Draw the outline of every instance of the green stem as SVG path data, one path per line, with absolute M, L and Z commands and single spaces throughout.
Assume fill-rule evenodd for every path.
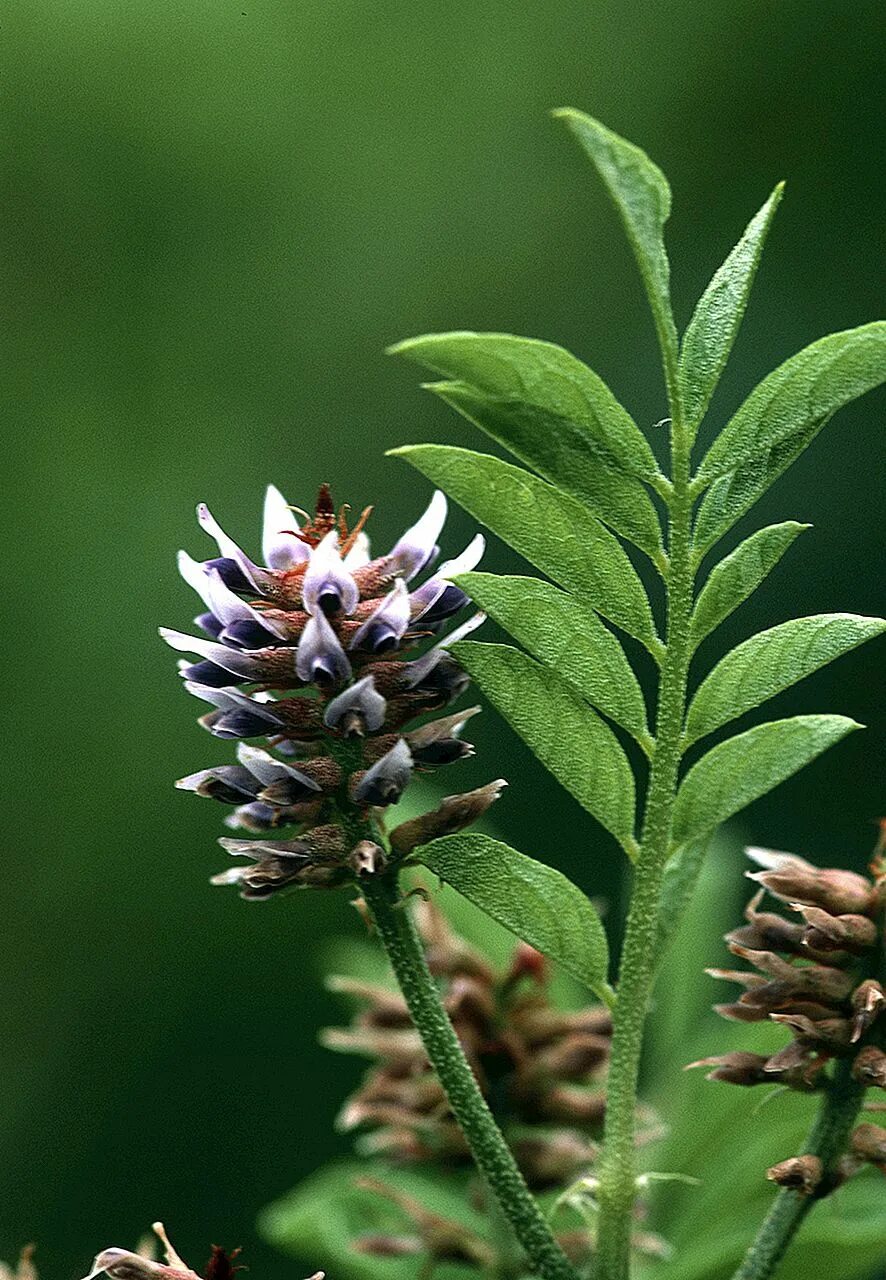
M 427 1054 L 446 1093 L 449 1104 L 485 1180 L 536 1273 L 544 1280 L 577 1280 L 577 1273 L 553 1236 L 514 1159 L 486 1103 L 442 1003 L 407 907 L 400 901 L 395 874 L 381 877 L 366 877 L 363 883 L 364 896 Z
M 691 647 L 690 624 L 693 600 L 693 575 L 691 552 L 690 444 L 684 429 L 675 372 L 665 361 L 672 418 L 672 490 L 669 501 L 669 555 L 667 643 L 661 669 L 655 745 L 652 754 L 640 850 L 634 872 L 620 968 L 608 1082 L 606 1118 L 599 1187 L 600 1218 L 594 1280 L 625 1280 L 629 1276 L 632 1221 L 636 1195 L 635 1126 L 638 1079 L 645 1021 L 655 976 L 658 928 L 664 868 L 670 849 L 673 808 L 676 794 Z
M 861 1106 L 865 1089 L 853 1080 L 851 1072 L 853 1059 L 847 1059 L 840 1063 L 823 1101 L 817 1118 L 804 1147 L 804 1153 L 818 1156 L 822 1160 L 823 1176 L 818 1195 L 805 1196 L 794 1190 L 785 1189 L 779 1192 L 743 1262 L 734 1275 L 733 1280 L 768 1280 L 773 1274 L 798 1229 L 814 1204 L 834 1186 L 835 1165 L 846 1148 L 850 1133 Z

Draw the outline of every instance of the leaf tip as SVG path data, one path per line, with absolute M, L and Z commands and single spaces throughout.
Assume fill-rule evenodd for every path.
M 384 355 L 402 355 L 408 353 L 410 349 L 418 340 L 414 338 L 407 338 L 390 344 L 384 348 Z

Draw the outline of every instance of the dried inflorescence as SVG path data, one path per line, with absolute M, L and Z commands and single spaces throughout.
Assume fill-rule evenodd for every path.
M 592 1165 L 605 1107 L 605 1074 L 610 1045 L 611 1019 L 608 1010 L 598 1005 L 567 1013 L 555 1007 L 549 998 L 547 969 L 543 957 L 525 944 L 518 945 L 508 971 L 498 974 L 481 955 L 453 931 L 433 902 L 421 901 L 416 916 L 431 968 L 468 1060 L 507 1135 L 526 1179 L 535 1189 L 564 1183 Z M 401 998 L 395 991 L 359 980 L 336 977 L 330 981 L 332 989 L 359 999 L 361 1007 L 349 1027 L 330 1029 L 323 1036 L 327 1047 L 364 1054 L 378 1060 L 342 1110 L 340 1122 L 345 1129 L 367 1129 L 363 1149 L 400 1161 L 432 1161 L 454 1166 L 468 1162 L 468 1150 Z
M 372 560 L 364 527 L 369 511 L 349 530 L 344 510 L 336 515 L 327 486 L 322 486 L 314 515 L 300 526 L 278 490 L 270 486 L 264 507 L 263 567 L 255 563 L 221 529 L 204 505 L 198 507 L 198 522 L 216 541 L 220 556 L 199 563 L 181 551 L 179 571 L 200 596 L 206 609 L 196 619 L 202 638 L 161 628 L 164 639 L 175 649 L 198 655 L 199 661 L 179 663 L 187 690 L 213 707 L 199 722 L 218 739 L 265 739 L 264 748 L 239 742 L 236 762 L 210 767 L 180 780 L 178 787 L 235 806 L 225 824 L 261 836 L 257 839 L 223 838 L 221 846 L 250 863 L 215 876 L 213 883 L 238 885 L 244 898 L 259 899 L 295 887 L 334 887 L 383 868 L 390 854 L 381 838 L 383 809 L 399 800 L 415 769 L 431 769 L 466 757 L 473 751 L 460 734 L 477 707 L 407 729 L 412 719 L 442 709 L 465 691 L 468 679 L 446 649 L 482 621 L 480 614 L 428 646 L 468 599 L 450 578 L 477 565 L 485 546 L 479 534 L 457 558 L 441 565 L 418 587 L 408 585 L 434 562 L 446 513 L 446 498 L 437 491 L 424 514 L 385 555 Z M 447 800 L 437 810 L 390 832 L 390 853 L 399 861 L 417 844 L 468 825 L 498 797 L 502 781 Z M 268 838 L 285 827 L 285 839 Z
M 809 1093 L 830 1087 L 829 1062 L 846 1062 L 857 1086 L 886 1088 L 886 993 L 882 984 L 884 959 L 884 914 L 886 910 L 886 868 L 878 851 L 869 877 L 840 869 L 821 869 L 794 855 L 752 848 L 748 855 L 763 869 L 748 875 L 761 886 L 745 910 L 746 924 L 725 936 L 730 951 L 752 967 L 740 970 L 710 969 L 709 974 L 745 988 L 737 1001 L 714 1006 L 723 1017 L 740 1022 L 773 1022 L 791 1032 L 790 1042 L 772 1055 L 737 1051 L 691 1064 L 711 1068 L 708 1078 L 740 1085 L 778 1084 Z M 822 1163 L 811 1154 L 782 1161 L 769 1170 L 771 1180 L 807 1195 L 824 1192 Z M 877 1126 L 862 1125 L 852 1143 L 850 1162 L 886 1166 L 886 1131 L 870 1134 Z M 786 907 L 794 918 L 760 909 L 765 891 Z

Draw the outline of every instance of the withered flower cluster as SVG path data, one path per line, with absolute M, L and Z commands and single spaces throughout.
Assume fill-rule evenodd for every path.
M 809 1093 L 830 1087 L 829 1062 L 846 1062 L 856 1085 L 886 1089 L 886 996 L 884 989 L 884 915 L 886 911 L 886 865 L 878 848 L 869 877 L 839 869 L 820 869 L 798 856 L 751 848 L 748 855 L 764 869 L 747 875 L 761 886 L 745 910 L 746 924 L 725 936 L 730 951 L 751 966 L 743 970 L 710 969 L 709 974 L 745 988 L 737 1001 L 714 1006 L 723 1017 L 742 1022 L 773 1022 L 791 1032 L 790 1042 L 772 1055 L 738 1051 L 690 1064 L 712 1068 L 707 1078 L 740 1085 L 778 1084 Z M 813 1154 L 783 1161 L 768 1171 L 772 1180 L 806 1194 L 823 1194 L 821 1161 Z M 840 1177 L 867 1161 L 886 1171 L 886 1130 L 864 1123 L 852 1135 L 850 1153 L 841 1166 Z M 759 909 L 766 891 L 789 910 L 791 917 Z
M 547 967 L 541 955 L 525 944 L 518 944 L 507 972 L 498 972 L 452 929 L 432 901 L 419 902 L 416 917 L 431 969 L 439 983 L 442 997 L 470 1064 L 507 1137 L 529 1185 L 536 1190 L 562 1184 L 587 1170 L 593 1161 L 605 1107 L 605 1076 L 610 1044 L 611 1017 L 601 1005 L 566 1013 L 551 1004 Z M 368 1130 L 361 1140 L 361 1150 L 397 1161 L 435 1162 L 447 1166 L 467 1165 L 470 1155 L 400 996 L 392 990 L 352 978 L 332 977 L 331 989 L 356 998 L 361 1005 L 349 1027 L 326 1030 L 323 1039 L 328 1048 L 366 1055 L 377 1060 L 342 1110 L 339 1123 L 347 1130 Z
M 336 514 L 327 485 L 321 488 L 314 515 L 300 526 L 278 490 L 270 486 L 264 507 L 263 567 L 253 562 L 200 504 L 197 521 L 216 540 L 219 556 L 199 563 L 181 551 L 179 571 L 201 598 L 205 609 L 195 620 L 203 637 L 162 629 L 160 634 L 175 649 L 197 655 L 199 661 L 179 663 L 186 690 L 213 707 L 199 722 L 218 739 L 264 740 L 264 747 L 239 742 L 236 763 L 221 763 L 179 780 L 178 787 L 235 806 L 225 824 L 258 835 L 259 839 L 223 838 L 222 847 L 248 862 L 213 878 L 215 884 L 237 884 L 244 898 L 261 899 L 295 887 L 334 887 L 407 855 L 416 844 L 468 825 L 499 795 L 502 781 L 446 800 L 438 810 L 392 831 L 387 850 L 381 844 L 383 809 L 399 800 L 415 769 L 431 769 L 472 754 L 460 732 L 477 707 L 406 730 L 412 719 L 442 709 L 466 690 L 467 678 L 446 649 L 483 620 L 478 614 L 441 640 L 436 637 L 468 599 L 449 579 L 477 565 L 485 546 L 478 534 L 460 556 L 439 566 L 419 587 L 408 585 L 435 561 L 446 512 L 445 497 L 437 491 L 424 514 L 385 555 L 372 560 L 364 527 L 370 509 L 349 530 L 345 509 Z M 286 827 L 284 839 L 268 837 Z

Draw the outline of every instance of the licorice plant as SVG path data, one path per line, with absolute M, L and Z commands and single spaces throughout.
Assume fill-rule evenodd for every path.
M 869 324 L 815 341 L 764 379 L 721 430 L 696 466 L 692 448 L 735 339 L 782 187 L 775 189 L 709 284 L 680 340 L 672 313 L 663 232 L 670 208 L 669 185 L 644 153 L 590 118 L 572 109 L 558 112 L 589 157 L 621 217 L 645 287 L 661 352 L 668 415 L 653 438 L 669 440 L 669 459 L 659 463 L 646 436 L 597 375 L 567 351 L 544 341 L 461 331 L 407 340 L 392 350 L 432 370 L 431 390 L 515 456 L 519 465 L 460 448 L 421 444 L 395 450 L 438 488 L 424 517 L 385 555 L 371 560 L 362 519 L 350 529 L 325 490 L 303 527 L 273 488 L 266 507 L 264 566 L 256 565 L 201 508 L 200 523 L 218 542 L 219 557 L 199 563 L 183 555 L 180 570 L 204 601 L 201 639 L 165 632 L 171 645 L 200 657 L 182 670 L 188 689 L 214 707 L 202 722 L 217 738 L 265 739 L 271 750 L 241 744 L 237 764 L 214 765 L 181 781 L 182 787 L 236 806 L 226 822 L 259 838 L 225 838 L 221 844 L 248 863 L 216 878 L 255 899 L 293 888 L 343 886 L 356 892 L 387 954 L 451 1118 L 523 1252 L 514 1273 L 572 1280 L 579 1274 L 532 1195 L 448 1018 L 399 881 L 402 869 L 420 864 L 588 987 L 612 1013 L 603 1140 L 592 1181 L 598 1223 L 587 1268 L 596 1280 L 624 1280 L 630 1274 L 638 1183 L 636 1152 L 639 1072 L 646 1016 L 660 960 L 691 896 L 711 834 L 721 824 L 860 726 L 840 715 L 812 714 L 762 723 L 729 737 L 725 727 L 823 665 L 886 629 L 882 619 L 830 613 L 783 622 L 740 643 L 697 682 L 689 672 L 697 648 L 764 580 L 806 526 L 790 520 L 752 532 L 722 559 L 707 559 L 724 536 L 810 443 L 836 411 L 886 378 L 886 324 Z M 388 831 L 385 810 L 399 799 L 414 770 L 457 760 L 467 749 L 459 735 L 470 711 L 409 727 L 412 718 L 440 710 L 464 691 L 470 678 L 544 765 L 624 850 L 632 883 L 619 969 L 612 974 L 605 931 L 592 902 L 559 872 L 489 836 L 463 829 L 500 794 L 500 780 Z M 478 574 L 479 540 L 416 587 L 412 580 L 432 563 L 445 513 L 444 492 L 541 572 L 542 577 Z M 464 639 L 485 613 L 520 646 Z M 635 667 L 645 660 L 656 677 L 655 713 L 649 718 Z M 646 557 L 661 583 L 662 606 L 651 599 L 632 557 Z M 482 612 L 441 639 L 437 635 L 471 599 Z M 740 1275 L 759 1280 L 775 1265 L 759 1249 Z M 797 1222 L 782 1214 L 780 1257 Z M 813 915 L 806 924 L 821 933 L 832 927 Z

